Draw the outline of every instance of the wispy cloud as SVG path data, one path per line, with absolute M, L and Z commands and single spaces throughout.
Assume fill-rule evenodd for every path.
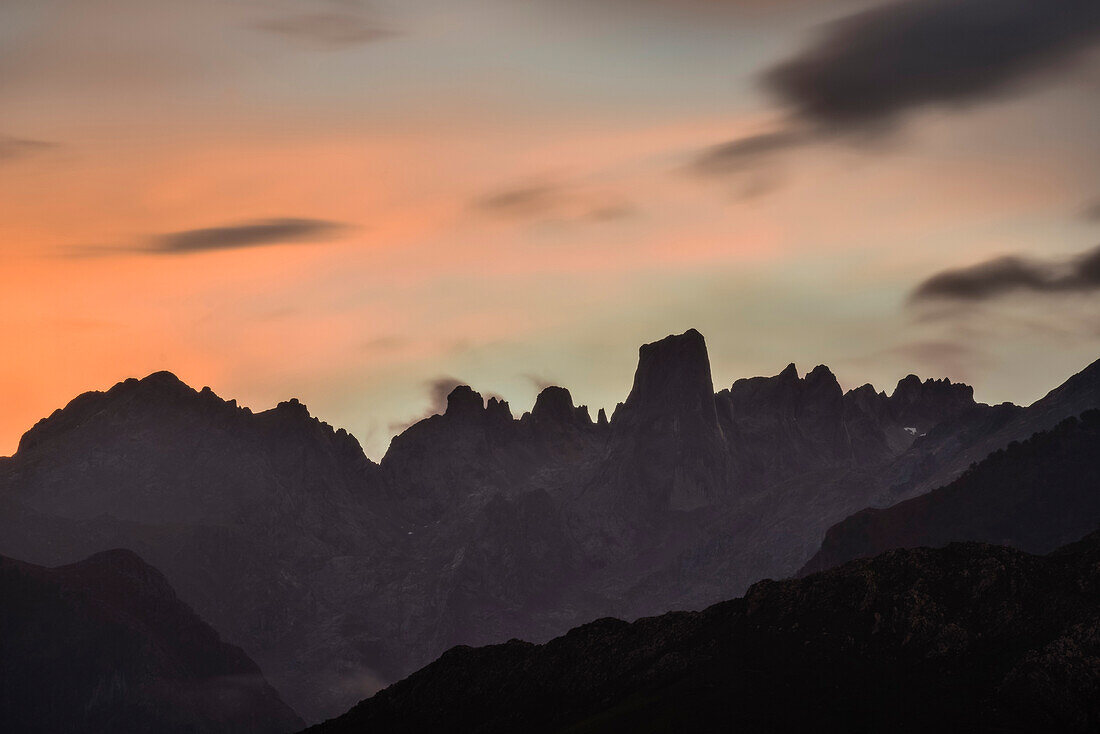
M 87 246 L 66 250 L 65 257 L 95 257 L 139 253 L 162 255 L 177 255 L 298 243 L 306 244 L 330 239 L 350 229 L 348 224 L 325 220 L 301 218 L 273 218 L 178 231 L 152 235 L 136 245 L 113 245 Z
M 394 30 L 384 25 L 377 19 L 349 12 L 322 12 L 292 15 L 259 21 L 253 25 L 254 29 L 282 36 L 288 39 L 318 48 L 335 49 L 362 45 L 387 39 L 395 34 Z
M 0 164 L 17 160 L 51 150 L 59 147 L 57 143 L 39 140 L 21 138 L 5 135 L 0 135 Z
M 561 202 L 563 195 L 562 187 L 548 184 L 532 184 L 508 188 L 493 192 L 475 200 L 474 207 L 481 211 L 503 216 L 524 218 L 545 215 L 554 210 Z
M 943 271 L 927 279 L 914 290 L 911 296 L 911 302 L 932 301 L 976 302 L 999 297 L 1014 292 L 1049 293 L 1100 291 L 1100 246 L 1069 260 L 1048 261 L 1012 256 L 1001 257 L 968 267 Z
M 173 232 L 155 236 L 144 249 L 149 252 L 164 254 L 173 254 L 252 247 L 299 242 L 307 242 L 330 238 L 348 227 L 344 224 L 325 220 L 296 218 L 278 218 Z
M 1001 95 L 1060 68 L 1100 42 L 1100 2 L 1086 0 L 897 0 L 841 18 L 824 27 L 816 39 L 797 53 L 765 70 L 759 80 L 782 104 L 786 120 L 773 132 L 736 139 L 702 151 L 693 163 L 694 171 L 712 174 L 735 174 L 761 165 L 773 155 L 805 145 L 829 141 L 853 134 L 879 133 L 899 121 L 908 111 L 929 105 L 966 106 Z
M 636 213 L 633 205 L 612 193 L 591 190 L 582 185 L 538 182 L 516 185 L 491 192 L 474 200 L 471 205 L 474 210 L 498 218 L 525 221 L 586 222 L 592 223 L 607 222 L 628 218 Z
M 772 154 L 799 146 L 807 142 L 807 136 L 793 130 L 782 129 L 741 138 L 713 146 L 700 153 L 691 164 L 692 170 L 697 173 L 709 175 L 739 172 L 755 165 L 763 158 Z

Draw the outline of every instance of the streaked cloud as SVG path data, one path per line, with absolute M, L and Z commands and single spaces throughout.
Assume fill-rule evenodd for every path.
M 377 19 L 346 12 L 322 12 L 320 13 L 309 13 L 273 18 L 257 22 L 252 26 L 256 29 L 279 35 L 291 40 L 322 48 L 340 48 L 360 45 L 383 40 L 396 34 Z
M 253 247 L 300 242 L 310 242 L 331 237 L 348 228 L 346 224 L 326 220 L 297 218 L 276 218 L 278 219 L 259 220 L 219 226 L 178 231 L 154 236 L 142 250 L 162 254 L 174 254 Z
M 523 221 L 586 222 L 593 223 L 608 222 L 627 218 L 637 213 L 634 206 L 613 192 L 591 189 L 581 184 L 548 183 L 547 182 L 521 184 L 494 191 L 473 200 L 472 209 L 495 217 Z
M 742 171 L 769 155 L 799 146 L 807 142 L 806 136 L 793 130 L 785 129 L 753 135 L 719 144 L 705 150 L 694 159 L 691 165 L 693 171 L 704 175 L 724 174 Z
M 924 281 L 912 293 L 911 300 L 915 302 L 937 300 L 960 301 L 982 301 L 1015 292 L 1050 293 L 1100 291 L 1100 246 L 1069 260 L 1061 261 L 1048 261 L 1012 256 L 1000 257 L 968 267 L 943 271 Z
M 530 217 L 548 214 L 559 205 L 563 195 L 561 187 L 548 184 L 533 184 L 508 188 L 485 195 L 474 202 L 474 207 L 481 211 L 509 217 Z
M 58 147 L 57 143 L 39 140 L 21 138 L 5 135 L 0 135 L 0 164 L 17 160 L 44 152 Z
M 897 0 L 840 18 L 824 27 L 816 39 L 794 55 L 766 69 L 760 76 L 761 85 L 775 96 L 785 109 L 786 121 L 774 131 L 731 140 L 701 152 L 693 163 L 695 171 L 712 174 L 737 174 L 763 165 L 772 155 L 810 144 L 834 141 L 839 136 L 855 141 L 851 134 L 881 133 L 914 109 L 933 105 L 963 107 L 1000 96 L 1057 72 L 1100 41 L 1100 3 L 1088 0 Z
M 1100 40 L 1100 5 L 1094 0 L 902 0 L 863 11 L 830 24 L 815 42 L 763 74 L 764 85 L 792 107 L 796 116 L 827 127 L 851 127 L 879 125 L 912 108 L 930 104 L 963 105 L 993 96 L 1039 73 L 1055 69 Z

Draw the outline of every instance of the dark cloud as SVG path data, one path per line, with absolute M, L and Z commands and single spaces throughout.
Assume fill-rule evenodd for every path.
M 696 157 L 691 164 L 692 170 L 698 173 L 708 175 L 739 172 L 753 166 L 766 156 L 802 145 L 806 142 L 806 135 L 792 130 L 780 130 L 746 137 L 713 146 L 705 150 Z
M 360 45 L 386 39 L 394 35 L 394 31 L 384 26 L 374 19 L 347 12 L 324 12 L 303 14 L 270 19 L 256 23 L 253 27 L 258 30 L 280 35 L 289 39 L 324 48 L 340 48 Z
M 19 138 L 0 134 L 0 164 L 13 161 L 50 150 L 58 147 L 56 143 L 45 141 Z
M 1100 3 L 1096 0 L 897 0 L 841 18 L 826 26 L 815 42 L 761 74 L 761 83 L 787 106 L 790 115 L 784 127 L 774 132 L 737 139 L 700 152 L 691 165 L 693 171 L 705 174 L 738 174 L 747 169 L 760 169 L 774 154 L 816 142 L 827 142 L 839 135 L 882 131 L 912 108 L 938 104 L 962 106 L 1000 94 L 1044 72 L 1054 70 L 1093 45 L 1100 44 Z
M 935 275 L 921 283 L 911 295 L 911 301 L 982 301 L 1013 292 L 1050 293 L 1069 292 L 1084 292 L 1100 290 L 1100 246 L 1067 261 L 1043 261 L 1019 257 L 1002 257 L 969 267 L 945 271 Z
M 296 242 L 306 242 L 330 237 L 347 228 L 345 224 L 325 220 L 294 218 L 280 218 L 173 232 L 153 237 L 148 245 L 140 249 L 145 251 L 164 254 L 173 254 L 263 246 Z
M 963 104 L 993 95 L 1028 77 L 1056 66 L 1100 40 L 1100 3 L 1095 0 L 901 0 L 857 13 L 830 24 L 818 40 L 800 53 L 764 73 L 764 84 L 791 105 L 797 116 L 820 125 L 846 128 L 879 124 L 912 107 L 936 103 Z

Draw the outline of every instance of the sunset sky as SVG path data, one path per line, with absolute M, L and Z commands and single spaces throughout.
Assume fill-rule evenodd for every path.
M 578 403 L 611 408 L 628 393 L 639 344 L 695 326 L 708 338 L 717 388 L 740 377 L 829 364 L 847 389 L 868 382 L 888 391 L 908 372 L 971 382 L 980 401 L 1029 403 L 1100 355 L 1100 5 L 1094 0 L 908 0 L 896 3 L 808 0 L 0 0 L 0 322 L 6 347 L 0 365 L 0 454 L 12 453 L 22 432 L 79 393 L 164 369 L 259 411 L 295 395 L 322 419 L 352 431 L 377 460 L 400 427 L 432 411 L 442 389 L 459 381 L 507 399 L 518 417 L 545 383 L 565 385 Z

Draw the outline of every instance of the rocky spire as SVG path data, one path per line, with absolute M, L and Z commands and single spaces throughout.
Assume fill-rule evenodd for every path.
M 705 341 L 699 331 L 692 329 L 641 347 L 633 387 L 626 401 L 615 413 L 612 420 L 612 453 L 622 470 L 617 480 L 624 492 L 633 495 L 629 500 L 653 509 L 693 509 L 711 504 L 728 486 L 728 455 L 717 415 L 710 366 Z

